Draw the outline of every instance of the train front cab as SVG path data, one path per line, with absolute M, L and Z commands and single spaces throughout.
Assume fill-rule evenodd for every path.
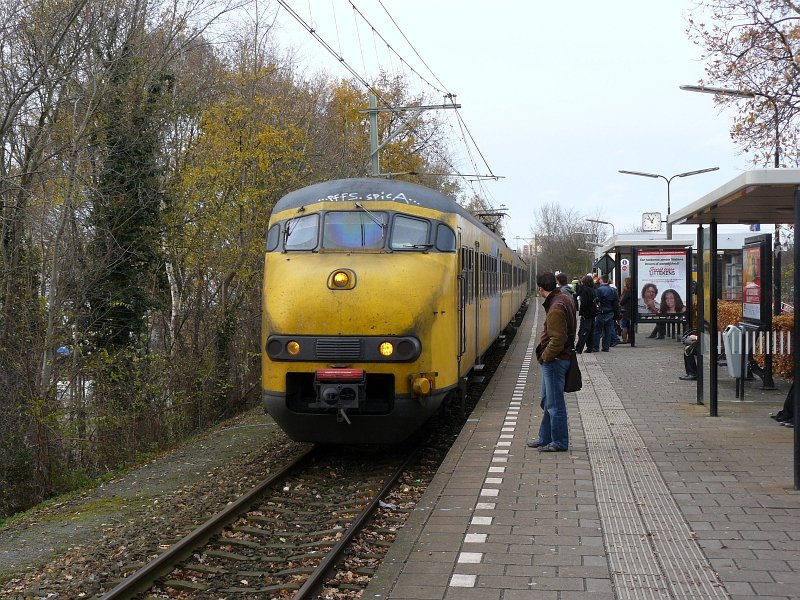
M 434 413 L 447 393 L 458 386 L 456 302 L 458 256 L 455 235 L 446 215 L 418 207 L 404 209 L 431 224 L 430 236 L 452 232 L 448 245 L 432 236 L 412 252 L 384 252 L 382 248 L 359 251 L 268 252 L 265 258 L 264 305 L 263 401 L 267 410 L 292 439 L 322 443 L 393 443 L 405 439 Z M 391 236 L 396 217 L 397 205 L 372 203 L 364 223 L 386 212 Z M 387 342 L 407 351 L 399 357 L 382 358 L 381 345 Z M 350 273 L 353 285 L 339 288 L 332 281 L 338 272 Z M 320 214 L 331 208 L 322 204 L 318 207 Z M 427 247 L 439 243 L 437 252 Z M 335 205 L 337 214 L 346 207 Z

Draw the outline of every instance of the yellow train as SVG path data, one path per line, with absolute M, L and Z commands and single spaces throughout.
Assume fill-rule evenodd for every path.
M 266 410 L 292 439 L 322 444 L 398 443 L 412 434 L 433 414 L 448 393 L 460 393 L 465 378 L 515 316 L 526 298 L 529 277 L 527 265 L 495 234 L 451 198 L 423 186 L 396 180 L 368 178 L 330 181 L 309 186 L 285 195 L 274 207 L 267 234 L 263 288 L 262 348 L 262 397 Z

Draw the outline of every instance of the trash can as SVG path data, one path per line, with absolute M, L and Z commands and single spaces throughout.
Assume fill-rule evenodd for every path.
M 738 378 L 742 378 L 742 355 L 744 351 L 743 342 L 743 329 L 735 325 L 728 325 L 724 330 L 722 334 L 728 372 L 733 377 Z

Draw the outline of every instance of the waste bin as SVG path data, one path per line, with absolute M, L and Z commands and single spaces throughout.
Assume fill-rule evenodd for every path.
M 726 355 L 726 361 L 729 375 L 736 378 L 742 378 L 742 355 L 744 351 L 743 342 L 743 329 L 735 325 L 728 325 L 724 330 L 722 334 L 724 347 Z

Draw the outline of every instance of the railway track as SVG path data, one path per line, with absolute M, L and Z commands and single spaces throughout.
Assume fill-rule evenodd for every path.
M 363 496 L 357 482 L 368 482 L 368 494 L 384 485 L 376 479 L 380 465 L 388 458 L 400 465 L 400 452 L 390 455 L 361 447 L 344 450 L 330 447 L 318 448 L 316 456 L 309 457 L 316 466 L 316 472 L 290 481 L 284 469 L 215 516 L 216 528 L 198 527 L 183 539 L 164 540 L 158 531 L 191 532 L 182 523 L 200 523 L 209 500 L 232 497 L 233 489 L 250 489 L 258 473 L 270 472 L 291 461 L 299 447 L 288 449 L 279 445 L 258 457 L 256 467 L 245 460 L 243 478 L 233 469 L 193 492 L 191 500 L 178 494 L 171 505 L 164 498 L 142 523 L 112 529 L 92 548 L 85 547 L 49 565 L 37 575 L 15 583 L 15 589 L 2 588 L 4 598 L 148 598 L 270 598 L 282 600 L 295 597 L 313 571 L 342 537 L 358 507 L 345 503 Z M 336 565 L 316 597 L 344 600 L 358 597 L 380 565 L 384 556 L 424 492 L 503 357 L 505 344 L 499 343 L 485 359 L 486 366 L 479 376 L 471 376 L 464 401 L 448 401 L 419 434 L 423 449 L 404 471 L 401 483 L 385 496 L 371 522 L 360 531 L 354 543 L 340 549 L 344 556 L 327 561 Z M 257 562 L 258 557 L 272 557 L 265 568 Z M 212 541 L 211 545 L 198 550 L 201 538 Z M 240 514 L 249 511 L 255 518 L 253 524 Z M 271 538 L 261 530 L 282 534 Z M 319 541 L 317 549 L 303 544 Z M 305 597 L 315 597 L 313 592 L 302 591 Z M 269 585 L 278 591 L 264 592 Z M 194 542 L 179 543 L 194 536 Z M 241 590 L 222 594 L 220 590 Z M 318 520 L 327 510 L 329 517 Z
M 348 545 L 379 506 L 381 500 L 393 487 L 414 455 L 412 450 L 375 453 L 357 449 L 313 448 L 216 515 L 102 596 L 103 600 L 133 598 L 144 592 L 151 598 L 172 598 L 183 595 L 199 598 L 235 594 L 237 598 L 294 598 L 298 600 L 313 597 Z

